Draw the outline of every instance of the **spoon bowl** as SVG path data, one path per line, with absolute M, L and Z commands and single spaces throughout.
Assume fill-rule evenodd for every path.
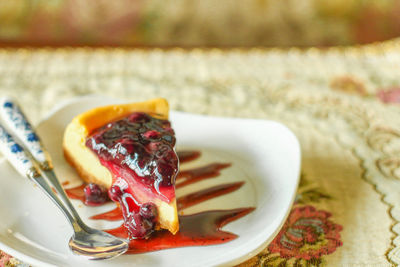
M 129 247 L 128 242 L 122 239 L 119 239 L 107 233 L 97 230 L 90 228 L 75 232 L 71 238 L 69 242 L 69 247 L 75 254 L 87 257 L 88 258 L 94 260 L 110 259 L 120 255 L 126 252 Z

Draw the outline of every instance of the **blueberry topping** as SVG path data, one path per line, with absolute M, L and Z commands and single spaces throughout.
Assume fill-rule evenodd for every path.
M 141 112 L 135 112 L 128 117 L 128 121 L 138 123 L 142 122 L 146 122 L 150 121 L 150 116 L 145 113 Z
M 134 171 L 141 181 L 146 181 L 145 184 L 153 184 L 154 189 L 157 191 L 157 186 L 160 184 L 164 186 L 171 186 L 175 181 L 175 176 L 178 170 L 178 159 L 176 154 L 173 149 L 175 142 L 175 138 L 169 121 L 155 118 L 143 112 L 136 112 L 122 119 L 108 124 L 94 131 L 90 137 L 86 140 L 86 145 L 90 148 L 98 155 L 100 159 L 104 160 L 122 168 Z M 158 168 L 159 165 L 164 167 Z
M 114 183 L 108 191 L 108 195 L 110 199 L 120 204 L 123 212 L 124 224 L 132 238 L 147 238 L 154 230 L 158 217 L 157 207 L 152 203 L 140 203 L 135 197 L 134 193 L 129 186 L 131 178 L 145 186 L 147 190 L 159 195 L 163 188 L 173 187 L 178 169 L 178 158 L 174 150 L 175 137 L 169 121 L 155 118 L 143 112 L 135 112 L 124 118 L 106 125 L 94 131 L 86 140 L 86 144 L 99 158 L 103 165 L 107 167 L 114 175 Z M 88 189 L 90 201 L 97 201 L 97 195 L 102 195 L 101 190 Z
M 114 186 L 111 186 L 108 192 L 109 197 L 112 201 L 117 202 L 118 202 L 121 197 L 123 194 L 123 192 L 122 192 L 120 187 L 116 185 L 112 185 Z
M 143 137 L 149 139 L 157 139 L 161 137 L 161 134 L 158 132 L 154 130 L 149 130 L 151 131 L 148 131 L 142 134 Z M 172 141 L 171 139 L 170 143 Z
M 90 183 L 84 188 L 85 202 L 86 204 L 91 205 L 95 205 L 105 203 L 109 199 L 108 197 L 107 190 L 102 187 L 99 185 L 94 183 Z
M 134 213 L 125 220 L 124 224 L 125 226 L 128 230 L 130 234 L 130 236 L 141 239 L 148 237 L 154 230 L 154 226 L 155 226 L 154 222 L 151 221 L 141 216 L 140 214 Z
M 157 217 L 158 212 L 156 207 L 155 204 L 151 203 L 145 203 L 141 205 L 140 212 L 139 212 L 142 217 L 149 220 L 154 221 Z

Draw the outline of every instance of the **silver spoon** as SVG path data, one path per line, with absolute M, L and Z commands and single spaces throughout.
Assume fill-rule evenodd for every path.
M 85 224 L 83 222 L 76 211 L 54 173 L 50 158 L 30 124 L 17 105 L 11 98 L 2 98 L 0 101 L 0 115 L 3 120 L 22 142 L 29 153 L 19 144 L 15 140 L 7 131 L 4 127 L 0 125 L 0 150 L 2 153 L 20 174 L 27 177 L 37 184 L 47 195 L 62 211 L 69 221 L 73 228 L 74 233 L 69 242 L 70 249 L 76 254 L 98 260 L 112 258 L 122 254 L 127 251 L 129 246 L 128 241 L 113 236 L 102 231 L 91 228 Z M 53 186 L 57 194 L 52 189 Z

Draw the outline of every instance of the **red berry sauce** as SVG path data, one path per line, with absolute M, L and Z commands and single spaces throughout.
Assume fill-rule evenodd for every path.
M 136 254 L 172 248 L 192 246 L 200 246 L 222 244 L 233 240 L 237 238 L 235 234 L 220 230 L 224 225 L 241 218 L 252 212 L 255 208 L 250 207 L 246 208 L 240 208 L 229 210 L 211 210 L 189 215 L 180 216 L 179 221 L 179 231 L 174 235 L 165 230 L 156 231 L 148 240 L 139 239 L 131 240 L 127 254 Z M 125 227 L 119 227 L 114 229 L 105 231 L 120 238 L 126 238 L 128 235 Z
M 230 167 L 232 165 L 229 163 L 212 163 L 207 165 L 192 169 L 180 171 L 176 179 L 180 182 L 176 184 L 176 188 L 180 188 L 206 179 L 218 177 L 220 174 L 220 170 Z

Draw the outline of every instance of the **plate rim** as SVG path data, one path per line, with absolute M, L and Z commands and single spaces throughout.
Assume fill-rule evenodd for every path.
M 173 113 L 191 115 L 205 118 L 228 119 L 235 119 L 247 121 L 257 121 L 261 122 L 266 121 L 276 124 L 284 128 L 292 136 L 296 146 L 298 160 L 297 165 L 297 175 L 295 181 L 296 183 L 291 194 L 291 198 L 286 209 L 285 214 L 279 225 L 275 230 L 272 235 L 263 242 L 256 248 L 247 254 L 231 258 L 225 261 L 221 260 L 215 263 L 216 266 L 226 266 L 235 265 L 243 262 L 258 254 L 260 252 L 274 239 L 281 229 L 289 215 L 294 202 L 300 179 L 302 156 L 300 143 L 297 137 L 290 128 L 289 128 L 284 124 L 278 121 L 265 119 L 232 117 L 215 116 L 181 111 L 169 110 Z M 107 97 L 107 101 L 111 102 L 120 103 L 128 102 L 130 100 L 125 100 L 114 98 L 99 94 L 87 94 L 89 95 L 77 96 L 62 100 L 47 112 L 34 127 L 35 129 L 41 126 L 45 122 L 62 110 L 70 105 L 96 98 L 100 99 L 104 101 Z M 34 266 L 57 266 L 50 263 L 42 261 L 34 257 L 25 254 L 16 249 L 5 244 L 0 239 L 0 249 L 16 258 L 22 262 L 31 264 Z M 0 165 L 6 160 L 3 156 L 0 159 Z

